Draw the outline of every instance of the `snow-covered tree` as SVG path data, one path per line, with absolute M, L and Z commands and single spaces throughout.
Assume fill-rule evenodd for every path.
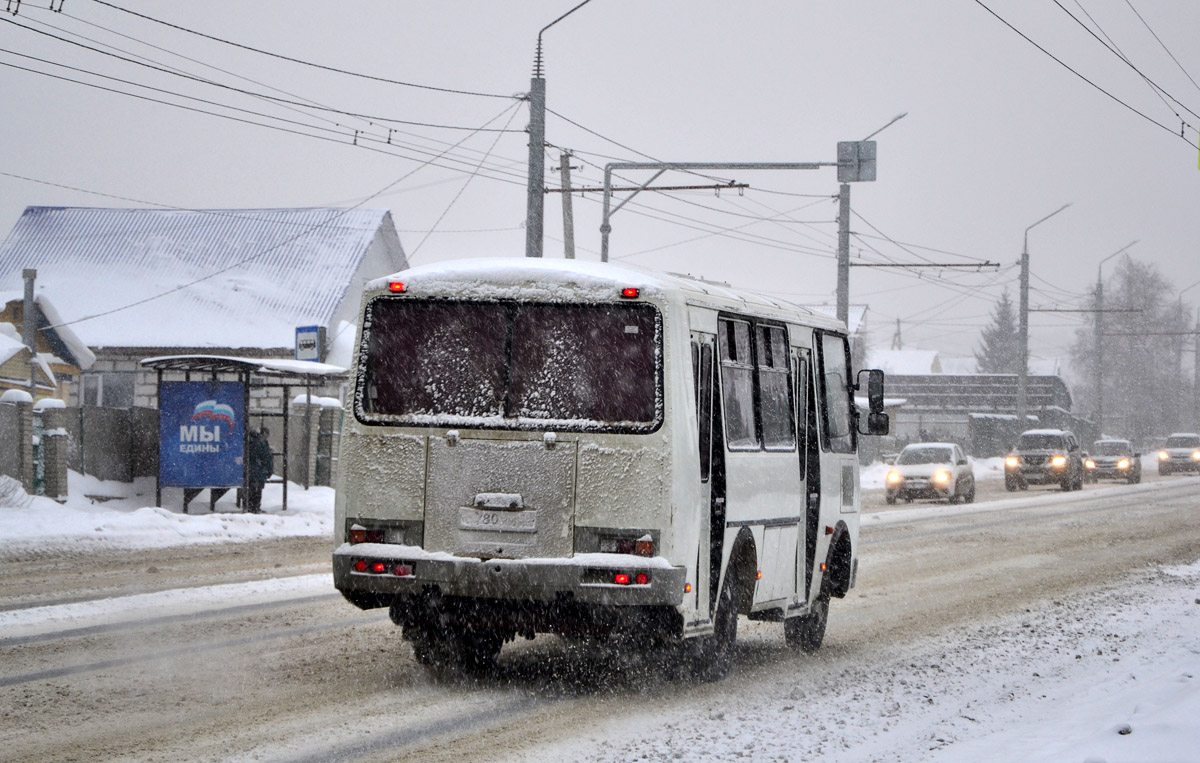
M 1007 290 L 1005 290 L 993 310 L 991 324 L 983 329 L 981 336 L 982 344 L 975 353 L 978 373 L 992 373 L 1015 374 L 1020 372 L 1019 334 L 1015 311 Z
M 1094 320 L 1077 331 L 1071 350 L 1072 366 L 1085 382 L 1075 389 L 1075 410 L 1095 417 L 1097 410 L 1096 380 L 1098 360 L 1102 357 L 1104 392 L 1103 426 L 1106 434 L 1142 441 L 1151 439 L 1188 426 L 1190 422 L 1192 380 L 1181 370 L 1182 333 L 1188 330 L 1189 306 L 1172 297 L 1172 284 L 1155 266 L 1126 258 L 1104 285 L 1103 309 L 1138 312 L 1104 312 L 1103 317 L 1103 349 L 1097 352 Z M 1088 300 L 1088 309 L 1096 309 L 1097 301 L 1094 293 Z

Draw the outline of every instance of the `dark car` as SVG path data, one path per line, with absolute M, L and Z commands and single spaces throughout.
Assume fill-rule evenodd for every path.
M 1070 430 L 1050 429 L 1035 429 L 1022 433 L 1016 446 L 1005 459 L 1005 486 L 1008 491 L 1025 490 L 1031 484 L 1059 484 L 1064 491 L 1081 489 L 1084 481 L 1084 456 L 1077 438 Z
M 1093 482 L 1103 479 L 1115 479 L 1133 483 L 1140 482 L 1142 467 L 1139 453 L 1135 452 L 1129 441 L 1120 439 L 1107 439 L 1094 442 L 1088 458 L 1084 461 L 1088 479 Z
M 1176 472 L 1200 472 L 1200 434 L 1192 433 L 1173 433 L 1167 439 L 1163 448 L 1158 455 L 1158 471 L 1160 475 L 1167 475 Z

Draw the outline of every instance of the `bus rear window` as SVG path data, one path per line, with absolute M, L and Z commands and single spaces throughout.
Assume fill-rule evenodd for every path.
M 530 429 L 546 427 L 608 431 L 649 431 L 658 427 L 662 417 L 661 327 L 657 309 L 647 304 L 591 305 L 443 302 L 380 298 L 368 305 L 356 403 L 358 417 L 367 423 Z

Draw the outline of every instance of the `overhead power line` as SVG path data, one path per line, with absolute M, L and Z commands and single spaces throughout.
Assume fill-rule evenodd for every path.
M 1175 63 L 1183 74 L 1187 77 L 1198 90 L 1200 90 L 1200 84 L 1191 76 L 1157 34 L 1132 4 L 1131 0 L 1125 0 L 1128 6 L 1138 18 L 1163 49 Z
M 152 70 L 198 83 L 281 104 L 319 110 L 361 119 L 439 129 L 445 129 L 478 132 L 495 132 L 495 129 L 479 130 L 467 126 L 430 123 L 353 112 L 253 91 L 149 63 L 101 49 L 7 19 L 3 20 L 20 28 L 109 57 Z M 518 130 L 512 130 L 508 132 L 523 132 Z
M 1054 4 L 1112 53 L 1139 75 L 1156 93 L 1160 93 L 1194 116 L 1200 118 L 1197 114 L 1151 79 L 1143 72 L 1126 56 L 1113 45 L 1105 42 L 1091 29 L 1073 14 L 1058 0 L 1052 0 Z M 1177 111 L 1175 116 L 1180 116 Z
M 1044 47 L 1022 32 L 980 0 L 975 0 L 976 3 L 1008 28 L 1066 69 L 1091 86 L 1134 113 L 1151 123 L 1192 145 L 1191 141 L 1181 134 L 1177 134 L 1173 128 L 1161 123 L 1132 106 L 1111 93 L 1051 53 Z
M 387 146 L 433 156 L 437 159 L 447 157 L 443 161 L 469 164 L 466 160 L 447 156 L 447 152 L 437 153 L 433 150 L 389 142 L 384 139 L 347 128 L 337 129 L 315 125 L 283 117 L 271 115 L 192 96 L 184 95 L 114 77 L 86 72 L 80 69 L 11 51 L 0 49 L 4 52 L 108 80 L 216 107 L 282 123 L 270 124 L 227 113 L 197 107 L 140 94 L 1 61 L 0 65 L 38 75 L 148 102 L 304 137 L 357 147 L 419 162 L 418 158 L 387 150 Z M 489 171 L 509 176 L 513 179 L 487 175 L 488 178 L 516 184 L 524 184 L 523 175 L 497 168 Z M 440 162 L 437 166 L 458 171 L 464 170 Z M 378 147 L 366 145 L 374 142 Z
M 338 68 L 304 60 L 238 43 L 194 30 L 119 6 L 104 0 L 92 0 L 97 4 L 170 28 L 229 46 L 286 61 L 322 70 L 388 84 L 425 90 L 470 96 L 521 100 L 520 96 L 491 93 L 435 86 L 392 79 Z

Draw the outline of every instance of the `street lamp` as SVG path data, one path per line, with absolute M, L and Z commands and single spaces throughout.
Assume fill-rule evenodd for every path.
M 1066 209 L 1072 203 L 1067 203 L 1048 215 L 1025 228 L 1024 241 L 1021 260 L 1020 289 L 1019 343 L 1020 360 L 1018 382 L 1017 415 L 1020 430 L 1024 430 L 1026 422 L 1026 406 L 1028 375 L 1028 315 L 1029 267 L 1028 234 L 1030 230 Z
M 1100 435 L 1104 435 L 1103 418 L 1104 403 L 1103 364 L 1103 323 L 1104 308 L 1103 299 L 1103 284 L 1101 274 L 1102 265 L 1109 260 L 1124 252 L 1139 241 L 1135 240 L 1098 262 L 1098 269 L 1096 293 L 1095 344 L 1096 413 L 1096 422 Z

